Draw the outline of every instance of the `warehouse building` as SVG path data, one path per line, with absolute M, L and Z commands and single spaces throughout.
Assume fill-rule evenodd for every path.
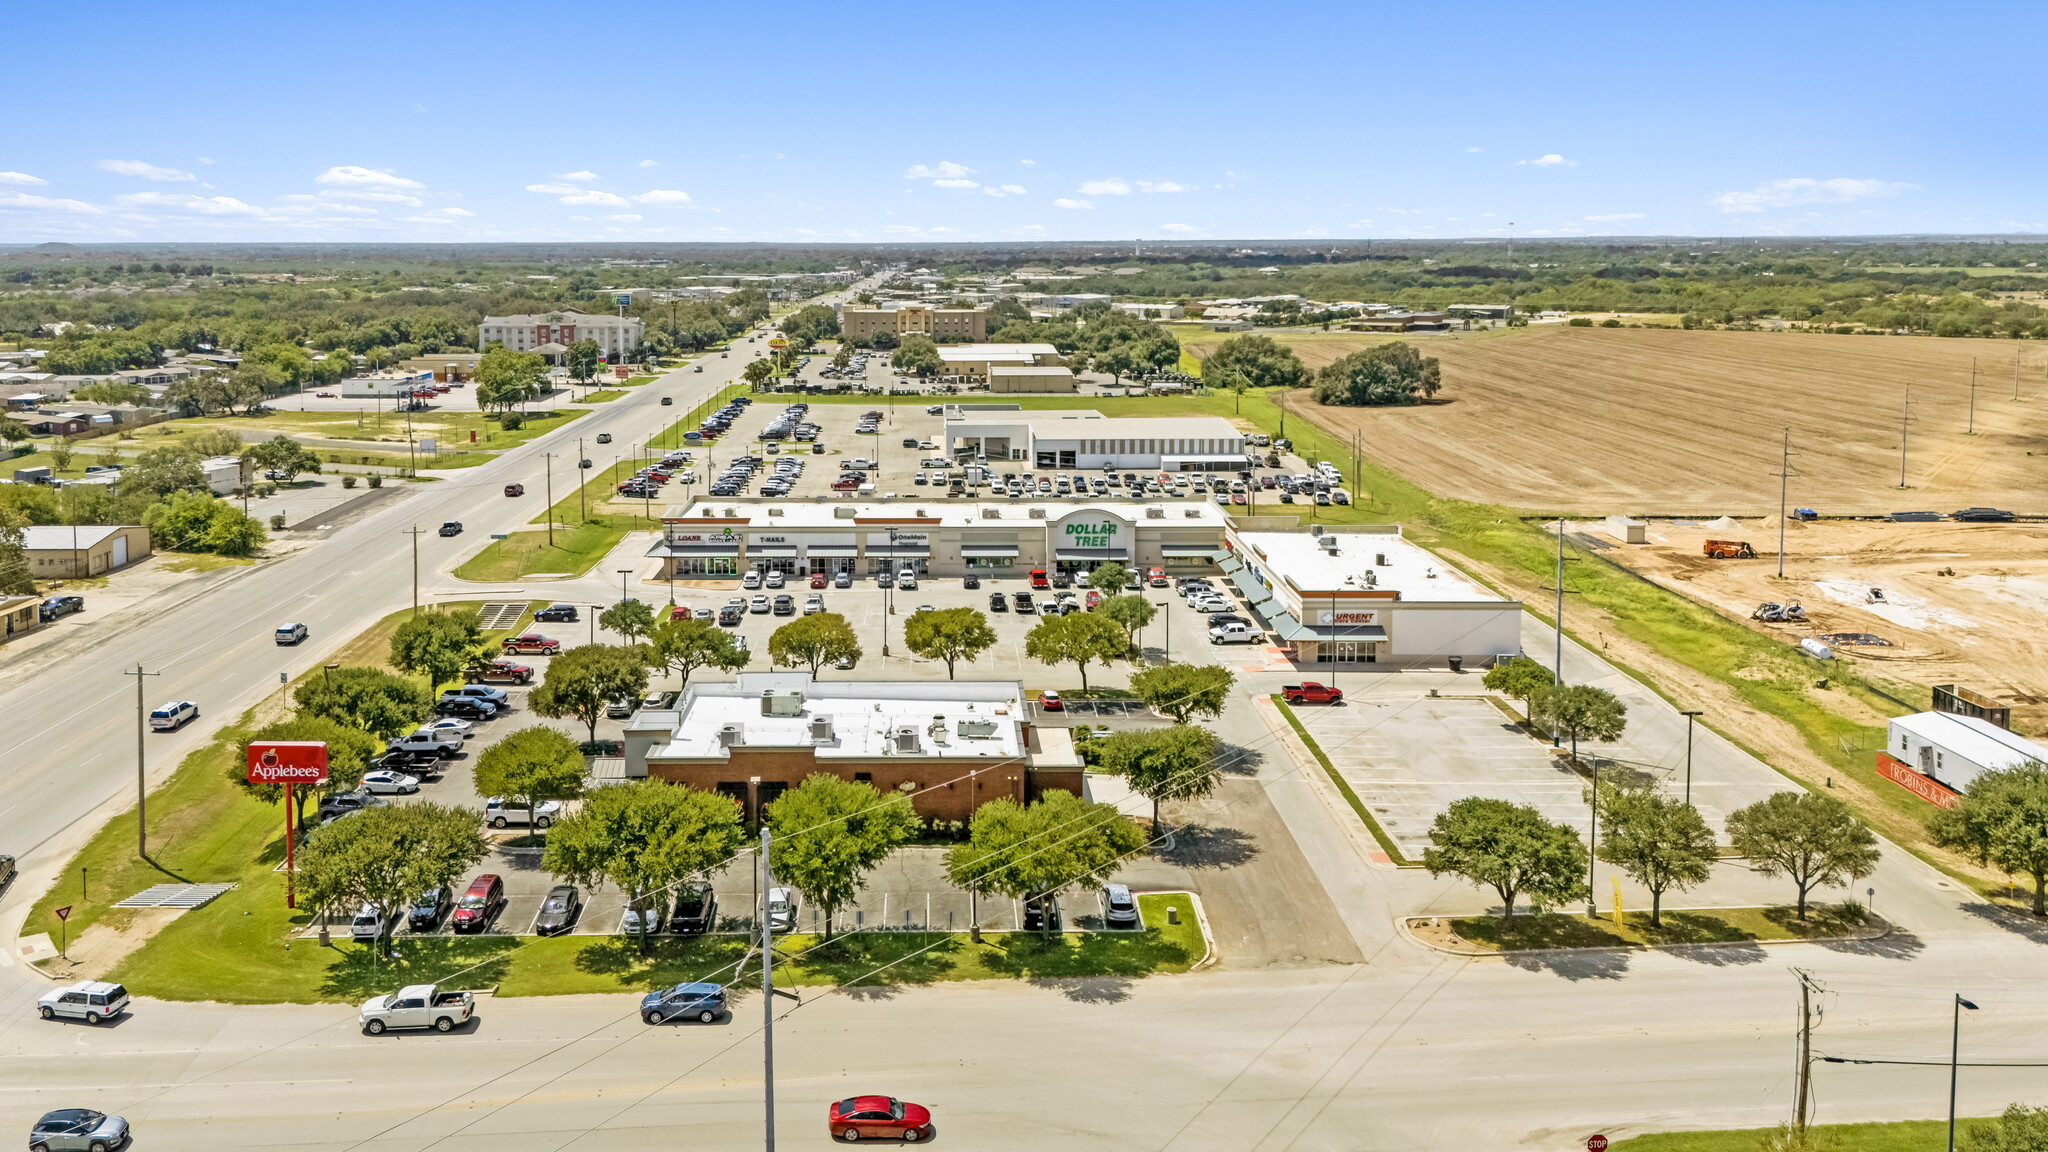
M 2048 749 L 1980 717 L 1932 711 L 1893 718 L 1888 722 L 1886 748 L 1876 756 L 1878 772 L 1939 806 L 1955 807 L 1956 797 L 1984 772 L 2012 769 L 2031 763 L 2048 763 Z
M 1020 461 L 1035 468 L 1097 470 L 1108 468 L 1153 472 L 1220 471 L 1236 472 L 1251 467 L 1244 433 L 1221 417 L 1106 417 L 1094 410 L 1023 410 L 1020 405 L 992 404 L 952 404 L 944 407 L 944 439 L 948 456 L 962 463 Z
M 942 347 L 937 350 L 944 365 L 937 378 L 941 383 L 972 384 L 990 383 L 991 373 L 999 370 L 1039 367 L 1059 367 L 1062 361 L 1055 346 L 1044 343 L 984 344 Z
M 987 378 L 989 392 L 999 394 L 1038 393 L 1055 393 L 1072 394 L 1078 391 L 1077 381 L 1071 370 L 1065 367 L 1045 366 L 1015 366 L 1003 365 L 990 368 Z
M 999 798 L 1025 803 L 1054 788 L 1081 795 L 1084 767 L 1062 729 L 1034 732 L 1022 686 L 1017 681 L 819 681 L 804 673 L 741 673 L 734 682 L 692 681 L 676 708 L 640 711 L 625 727 L 625 775 L 661 780 L 732 798 L 752 824 L 773 801 L 814 774 L 826 774 L 906 797 L 923 820 L 968 820 L 980 805 Z
M 1483 667 L 1521 652 L 1521 604 L 1483 588 L 1426 550 L 1405 540 L 1398 526 L 1367 525 L 1280 532 L 1227 530 L 1225 539 L 1231 553 L 1221 564 L 1226 576 L 1249 601 L 1255 614 L 1289 649 L 1296 663 Z
M 1022 575 L 1034 569 L 1078 571 L 1112 560 L 1143 571 L 1156 566 L 1174 574 L 1212 573 L 1223 556 L 1227 516 L 1211 504 L 1123 505 L 1076 503 L 752 503 L 712 500 L 670 510 L 663 518 L 664 532 L 646 554 L 664 561 L 661 579 L 706 575 L 736 576 L 750 569 L 794 575 L 846 572 L 859 575 L 909 568 L 922 575 L 956 577 L 969 574 Z
M 151 542 L 148 530 L 142 526 L 50 525 L 23 528 L 23 549 L 30 576 L 40 580 L 70 579 L 96 576 L 122 568 L 151 554 Z

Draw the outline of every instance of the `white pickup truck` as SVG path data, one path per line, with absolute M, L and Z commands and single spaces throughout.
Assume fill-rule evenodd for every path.
M 1233 623 L 1212 627 L 1209 631 L 1211 645 L 1237 643 L 1250 643 L 1260 640 L 1263 634 L 1241 623 Z
M 432 1029 L 447 1032 L 470 1019 L 474 1009 L 474 996 L 468 991 L 443 992 L 435 985 L 417 985 L 404 988 L 393 994 L 374 997 L 364 1003 L 359 1011 L 359 1022 L 365 1034 L 378 1035 L 389 1029 Z
M 429 727 L 420 729 L 406 736 L 387 741 L 387 751 L 436 754 L 445 759 L 451 758 L 463 748 L 463 737 L 459 731 L 437 729 Z

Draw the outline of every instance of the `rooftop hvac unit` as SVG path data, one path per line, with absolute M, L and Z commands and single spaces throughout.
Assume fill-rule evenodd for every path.
M 1200 519 L 1202 515 L 1202 509 L 1198 507 L 1188 507 L 1183 509 L 1184 518 L 1193 519 Z
M 809 738 L 811 743 L 819 745 L 831 744 L 835 739 L 832 720 L 829 715 L 817 715 L 812 717 L 809 726 Z
M 744 745 L 743 726 L 737 723 L 723 725 L 718 732 L 718 741 L 721 748 L 729 748 Z
M 926 733 L 936 747 L 944 747 L 947 743 L 947 732 L 944 716 L 935 716 L 932 722 L 927 726 Z
M 1376 573 L 1369 570 L 1364 574 L 1364 583 L 1367 588 L 1372 588 L 1376 586 Z
M 767 514 L 772 517 L 784 515 L 784 509 L 777 507 L 768 507 Z
M 1041 520 L 1046 519 L 1046 509 L 1039 507 L 1028 508 L 1028 519 Z
M 920 519 L 928 518 L 928 514 L 926 510 L 922 508 L 919 508 L 914 511 L 914 516 Z
M 804 700 L 802 692 L 793 692 L 778 694 L 771 689 L 762 691 L 761 700 L 761 715 L 773 717 L 790 717 L 802 715 Z
M 998 725 L 995 721 L 987 719 L 961 719 L 957 725 L 957 733 L 964 739 L 985 739 L 994 737 L 998 729 Z
M 891 741 L 892 750 L 898 753 L 915 753 L 919 751 L 919 731 L 915 725 L 899 725 L 894 730 Z
M 1324 526 L 1320 524 L 1312 524 L 1309 530 L 1312 538 L 1319 538 L 1323 536 L 1324 532 Z
M 732 507 L 727 507 L 723 509 L 723 516 L 727 518 L 736 518 L 738 514 L 736 508 Z
M 1387 556 L 1384 552 L 1375 554 L 1375 566 L 1386 566 L 1388 563 Z
M 1319 542 L 1325 551 L 1333 555 L 1337 553 L 1339 548 L 1339 540 L 1335 535 L 1322 537 Z
M 1146 511 L 1146 515 L 1148 519 L 1161 519 L 1165 518 L 1165 509 L 1160 507 L 1149 507 Z
M 859 514 L 859 509 L 855 507 L 847 506 L 833 508 L 835 518 L 842 519 L 856 518 Z
M 1001 509 L 994 507 L 985 507 L 981 509 L 981 516 L 985 519 L 1001 519 Z

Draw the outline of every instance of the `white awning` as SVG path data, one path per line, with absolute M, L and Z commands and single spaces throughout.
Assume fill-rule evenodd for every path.
M 960 546 L 963 557 L 1015 557 L 1019 555 L 1019 547 L 1013 544 L 1007 545 L 968 544 Z
M 807 547 L 807 556 L 814 558 L 854 558 L 857 554 L 857 548 L 850 546 L 814 546 Z
M 788 558 L 794 558 L 797 553 L 795 546 L 753 546 L 749 545 L 748 550 L 749 557 Z
M 1166 556 L 1200 556 L 1215 561 L 1228 554 L 1226 550 L 1215 544 L 1176 544 L 1170 543 L 1161 545 L 1161 553 Z
M 1128 553 L 1122 548 L 1103 548 L 1101 549 L 1055 549 L 1056 559 L 1062 561 L 1126 561 Z

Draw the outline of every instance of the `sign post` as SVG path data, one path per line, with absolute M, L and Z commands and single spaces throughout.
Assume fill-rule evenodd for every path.
M 247 780 L 251 783 L 274 783 L 282 785 L 284 794 L 287 894 L 287 908 L 296 908 L 294 863 L 296 830 L 294 821 L 295 811 L 292 789 L 294 783 L 317 785 L 327 782 L 329 771 L 327 746 L 321 742 L 277 741 L 273 742 L 253 742 L 247 750 Z
M 65 956 L 68 946 L 68 916 L 72 910 L 72 906 L 66 906 L 55 910 L 55 914 L 60 921 L 60 956 Z

